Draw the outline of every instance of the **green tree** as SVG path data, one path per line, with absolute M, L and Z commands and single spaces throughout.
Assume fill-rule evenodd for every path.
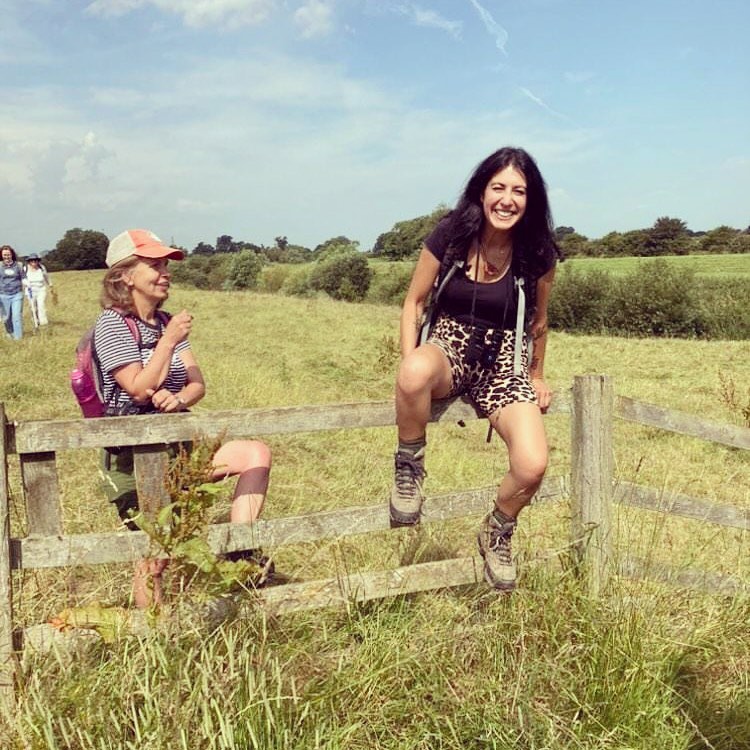
M 235 253 L 240 251 L 242 243 L 234 242 L 232 236 L 228 235 L 222 235 L 216 238 L 216 253 Z
M 686 254 L 689 235 L 686 223 L 680 219 L 663 216 L 657 219 L 652 227 L 645 231 L 646 238 L 643 255 L 655 255 Z
M 263 261 L 260 255 L 250 250 L 244 250 L 240 252 L 233 254 L 228 268 L 226 280 L 224 284 L 224 288 L 229 290 L 236 289 L 250 289 L 255 288 L 263 266 Z
M 98 231 L 75 228 L 66 231 L 63 237 L 52 251 L 45 256 L 45 265 L 50 270 L 81 270 L 102 268 L 106 267 L 105 259 L 109 241 L 106 235 Z
M 722 225 L 705 233 L 699 242 L 699 248 L 702 252 L 709 253 L 726 253 L 731 251 L 730 246 L 735 237 L 740 234 L 739 231 L 732 228 L 726 225 Z
M 589 255 L 589 247 L 590 243 L 587 237 L 576 232 L 572 231 L 563 235 L 558 241 L 559 246 L 565 257 L 584 256 Z
M 215 248 L 211 245 L 207 243 L 200 241 L 192 251 L 192 255 L 211 255 L 216 252 Z
M 385 257 L 391 260 L 398 260 L 417 256 L 423 244 L 424 240 L 434 228 L 447 211 L 446 206 L 439 206 L 430 214 L 418 217 L 414 219 L 397 222 L 391 230 L 380 235 L 377 239 L 372 249 L 373 256 Z
M 315 247 L 312 252 L 313 259 L 318 259 L 330 255 L 329 250 L 342 247 L 351 248 L 355 250 L 359 250 L 359 243 L 351 240 L 345 236 L 341 235 L 326 240 Z
M 372 276 L 372 272 L 364 255 L 353 251 L 335 254 L 315 263 L 310 273 L 309 284 L 312 289 L 324 291 L 332 298 L 355 302 L 363 300 L 367 294 Z

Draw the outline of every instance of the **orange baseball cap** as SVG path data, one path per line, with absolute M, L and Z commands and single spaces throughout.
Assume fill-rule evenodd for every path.
M 123 232 L 112 239 L 109 244 L 105 261 L 107 266 L 111 267 L 132 256 L 147 258 L 161 258 L 165 257 L 176 260 L 182 260 L 185 256 L 184 251 L 167 246 L 153 233 L 148 230 L 140 229 L 131 229 Z

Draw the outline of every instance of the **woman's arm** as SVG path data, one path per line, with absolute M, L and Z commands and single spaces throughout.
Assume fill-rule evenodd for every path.
M 161 411 L 167 413 L 178 411 L 188 408 L 202 399 L 205 394 L 205 383 L 200 369 L 191 350 L 185 350 L 179 355 L 187 371 L 187 382 L 178 392 L 173 393 L 164 388 L 151 393 L 151 399 L 154 406 Z
M 114 370 L 112 374 L 118 384 L 136 403 L 143 403 L 149 399 L 168 375 L 174 351 L 177 345 L 188 337 L 192 326 L 192 317 L 184 310 L 171 318 L 157 344 L 149 361 L 145 366 L 138 362 L 133 362 Z
M 548 408 L 551 398 L 551 393 L 544 380 L 544 362 L 547 342 L 548 324 L 548 305 L 555 272 L 555 266 L 538 279 L 536 290 L 536 309 L 530 331 L 534 343 L 532 358 L 529 369 L 529 375 L 537 395 L 540 408 L 544 411 Z
M 406 356 L 416 348 L 420 325 L 425 302 L 440 271 L 440 262 L 427 248 L 423 246 L 413 273 L 411 281 L 403 304 L 400 323 L 400 341 L 402 358 Z

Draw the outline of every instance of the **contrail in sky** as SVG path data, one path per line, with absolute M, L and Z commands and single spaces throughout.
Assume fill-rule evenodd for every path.
M 495 39 L 496 45 L 503 53 L 507 55 L 505 45 L 508 40 L 508 32 L 496 22 L 490 13 L 481 5 L 475 0 L 470 0 L 483 22 L 487 30 Z

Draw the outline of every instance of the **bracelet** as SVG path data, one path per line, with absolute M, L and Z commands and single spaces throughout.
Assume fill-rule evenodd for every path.
M 182 408 L 186 408 L 187 407 L 187 403 L 184 399 L 183 397 L 178 394 L 175 394 L 175 397 L 178 402 Z

